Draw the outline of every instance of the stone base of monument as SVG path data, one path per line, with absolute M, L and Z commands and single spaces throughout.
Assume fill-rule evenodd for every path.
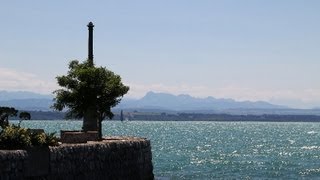
M 85 143 L 89 141 L 97 141 L 99 140 L 99 136 L 98 131 L 86 131 L 88 132 L 80 131 L 67 131 L 61 130 L 60 136 L 61 135 L 60 141 L 63 143 Z

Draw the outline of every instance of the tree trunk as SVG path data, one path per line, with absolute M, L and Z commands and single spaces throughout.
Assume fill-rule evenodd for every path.
M 93 107 L 89 107 L 86 111 L 84 115 L 83 122 L 83 131 L 99 131 L 98 121 L 98 117 L 96 109 Z
M 102 120 L 101 119 L 97 120 L 99 121 L 99 129 L 98 134 L 99 136 L 99 140 L 102 140 Z
M 9 116 L 7 115 L 3 115 L 5 116 L 1 116 L 0 119 L 0 125 L 2 129 L 3 129 L 8 126 L 9 126 L 9 121 L 8 120 Z

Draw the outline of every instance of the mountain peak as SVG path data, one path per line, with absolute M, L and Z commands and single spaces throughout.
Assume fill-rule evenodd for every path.
M 150 91 L 146 93 L 146 94 L 142 99 L 148 98 L 152 98 L 167 97 L 173 97 L 174 95 L 167 93 L 161 93 Z

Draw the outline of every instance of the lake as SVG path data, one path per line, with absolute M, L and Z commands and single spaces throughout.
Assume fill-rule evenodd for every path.
M 103 134 L 109 136 L 136 136 L 145 137 L 151 140 L 153 156 L 154 172 L 157 179 L 242 179 L 268 178 L 285 179 L 320 178 L 320 123 L 305 123 L 283 122 L 279 123 L 275 122 L 198 122 L 194 121 L 190 122 L 139 121 L 122 122 L 110 121 L 103 121 Z M 34 128 L 42 128 L 50 132 L 65 130 L 77 130 L 81 129 L 82 121 L 23 121 L 20 126 Z

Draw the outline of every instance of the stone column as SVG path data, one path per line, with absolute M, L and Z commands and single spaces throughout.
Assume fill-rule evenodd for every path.
M 93 66 L 93 28 L 94 26 L 92 22 L 89 22 L 88 26 L 87 24 L 89 33 L 88 40 L 88 59 L 89 63 Z
M 97 111 L 94 105 L 91 105 L 91 107 L 87 107 L 86 111 L 84 112 L 83 123 L 83 129 L 85 132 L 90 131 L 98 131 L 98 118 Z M 89 34 L 88 39 L 88 61 L 89 65 L 93 67 L 94 66 L 93 59 L 93 28 L 94 26 L 92 22 L 89 22 L 88 27 Z

